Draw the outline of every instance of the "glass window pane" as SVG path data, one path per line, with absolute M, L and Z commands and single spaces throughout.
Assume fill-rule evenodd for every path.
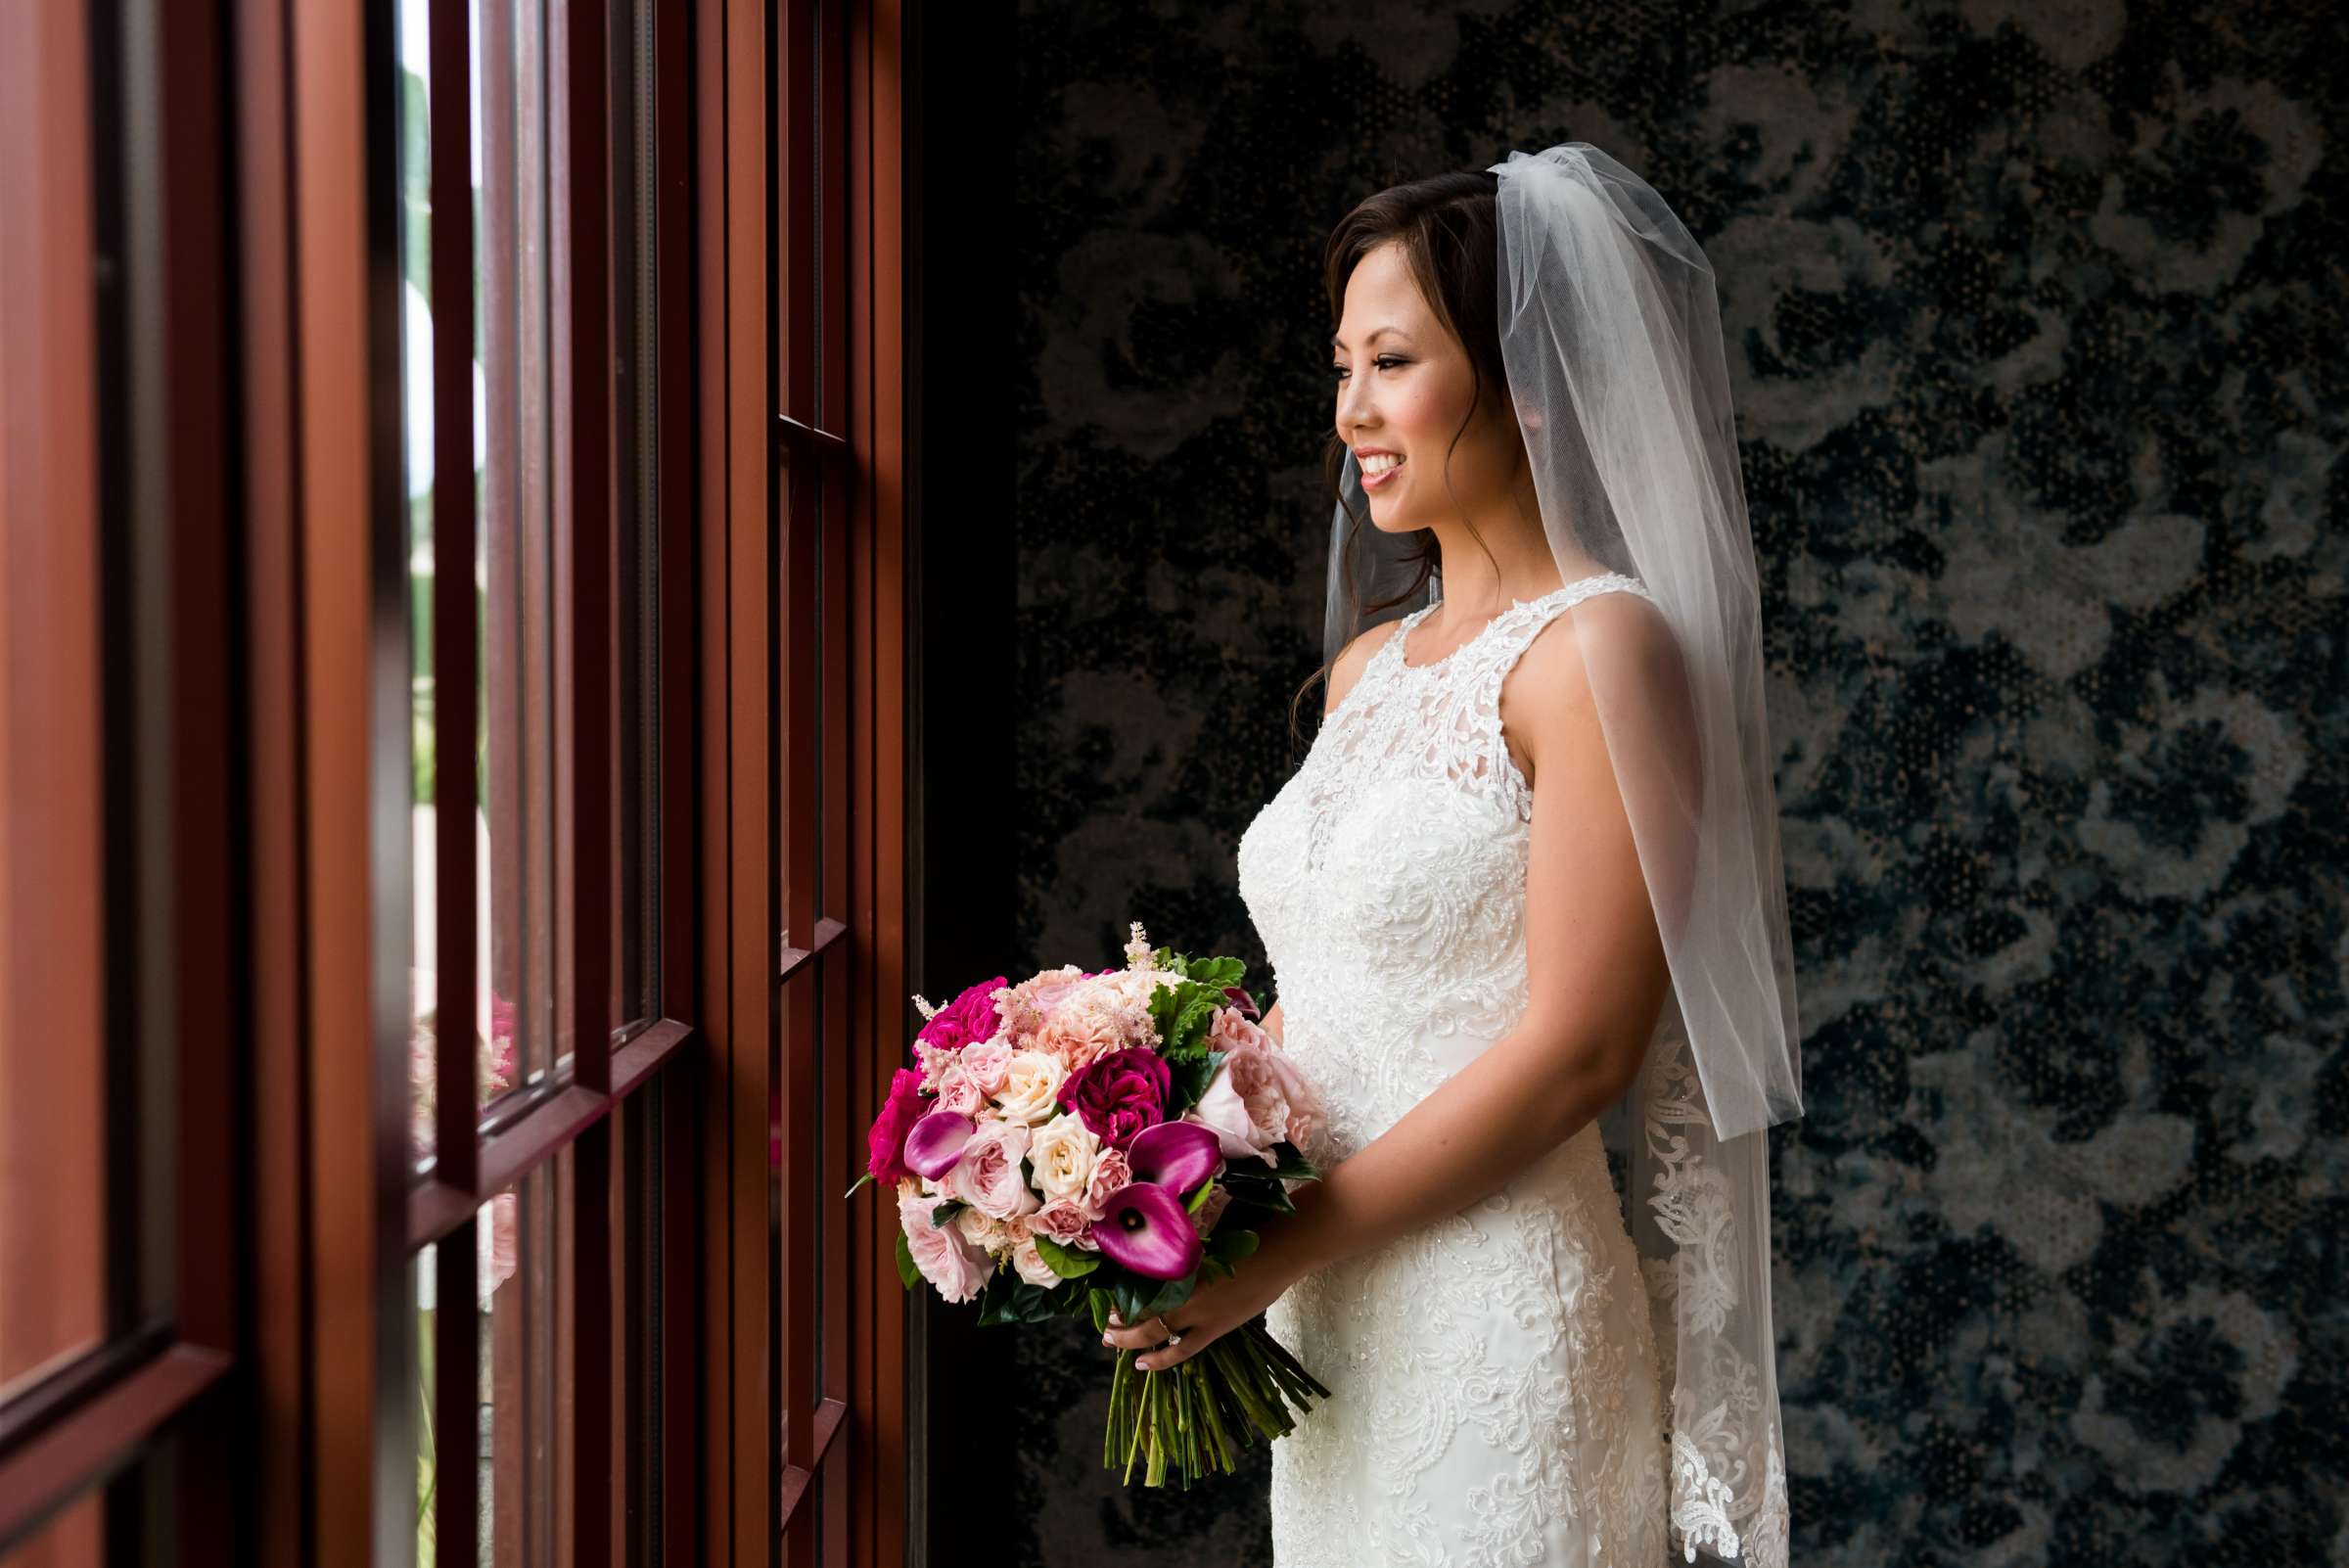
M 397 246 L 402 283 L 400 319 L 401 423 L 411 659 L 411 820 L 413 875 L 410 1056 L 411 1148 L 419 1163 L 432 1156 L 436 1141 L 438 1000 L 436 774 L 432 604 L 435 576 L 433 487 L 435 480 L 430 190 L 429 40 L 425 5 L 403 4 L 397 39 Z
M 616 81 L 631 84 L 630 94 L 615 106 L 612 194 L 617 381 L 614 442 L 617 481 L 618 571 L 614 599 L 617 632 L 612 643 L 614 848 L 613 1021 L 620 1028 L 662 1017 L 658 971 L 659 920 L 658 505 L 657 193 L 654 136 L 653 7 L 643 0 L 617 15 L 612 36 Z
M 481 1087 L 484 1102 L 545 1081 L 558 1058 L 555 716 L 557 712 L 554 519 L 568 444 L 557 419 L 563 404 L 558 363 L 569 310 L 561 240 L 565 215 L 558 186 L 561 50 L 551 48 L 546 7 L 535 0 L 477 0 L 472 10 L 478 182 L 476 336 L 481 365 L 480 479 L 475 571 L 481 591 L 480 729 L 476 766 L 482 820 L 481 972 L 484 978 L 478 1028 L 489 1050 Z

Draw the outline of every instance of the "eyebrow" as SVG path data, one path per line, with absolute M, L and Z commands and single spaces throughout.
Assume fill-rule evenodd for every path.
M 1389 325 L 1373 330 L 1365 340 L 1365 344 L 1372 343 L 1382 336 L 1391 334 L 1396 336 L 1408 338 L 1406 334 L 1399 327 Z M 1346 346 L 1334 331 L 1330 339 L 1331 346 L 1342 348 Z

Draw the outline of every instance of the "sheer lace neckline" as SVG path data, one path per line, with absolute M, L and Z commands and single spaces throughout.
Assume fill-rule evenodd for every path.
M 1497 626 L 1529 609 L 1542 607 L 1571 592 L 1603 583 L 1637 580 L 1617 573 L 1607 572 L 1568 581 L 1556 589 L 1531 599 L 1513 599 L 1509 607 L 1490 617 L 1482 626 L 1448 653 L 1425 664 L 1413 665 L 1404 657 L 1405 640 L 1415 627 L 1442 606 L 1439 599 L 1408 615 L 1389 640 L 1393 650 L 1393 665 L 1413 674 L 1440 670 L 1486 637 Z

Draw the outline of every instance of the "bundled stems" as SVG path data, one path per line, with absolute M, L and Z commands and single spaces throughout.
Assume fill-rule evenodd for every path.
M 1211 1471 L 1234 1472 L 1239 1449 L 1277 1439 L 1295 1430 L 1295 1412 L 1310 1411 L 1313 1400 L 1330 1398 L 1330 1392 L 1273 1338 L 1261 1315 L 1172 1368 L 1136 1371 L 1134 1350 L 1120 1351 L 1113 1369 L 1109 1415 L 1104 1442 L 1104 1466 L 1124 1469 L 1123 1484 L 1130 1484 L 1136 1459 L 1142 1461 L 1144 1485 L 1165 1486 L 1170 1470 L 1184 1489 Z

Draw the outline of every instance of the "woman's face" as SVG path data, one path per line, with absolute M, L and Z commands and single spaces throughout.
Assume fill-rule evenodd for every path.
M 1391 242 L 1366 253 L 1350 276 L 1333 346 L 1337 434 L 1358 454 L 1372 522 L 1384 531 L 1402 532 L 1505 508 L 1524 444 L 1515 420 L 1497 416 L 1506 404 L 1500 389 L 1489 387 L 1475 418 L 1462 430 L 1475 391 L 1468 353 L 1441 323 L 1411 278 L 1401 245 Z M 1369 455 L 1382 451 L 1403 460 L 1382 477 Z

